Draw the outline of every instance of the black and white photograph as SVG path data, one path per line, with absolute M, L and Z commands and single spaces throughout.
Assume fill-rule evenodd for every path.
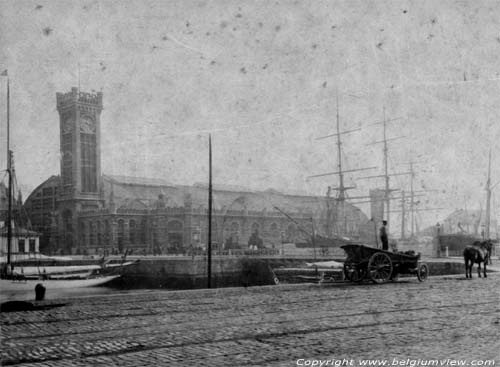
M 493 0 L 255 0 L 0 0 L 0 366 L 276 366 L 500 366 L 500 2 Z

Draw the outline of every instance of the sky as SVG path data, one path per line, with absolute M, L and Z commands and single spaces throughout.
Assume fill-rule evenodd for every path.
M 346 185 L 357 186 L 347 194 L 352 197 L 367 195 L 370 188 L 384 187 L 384 179 L 364 179 L 360 177 L 383 174 L 382 125 L 378 123 L 386 118 L 388 141 L 389 173 L 408 172 L 408 162 L 415 161 L 415 190 L 429 190 L 419 197 L 419 220 L 421 227 L 437 223 L 457 208 L 484 209 L 489 149 L 492 153 L 492 185 L 500 180 L 500 3 L 493 1 L 204 1 L 34 1 L 0 0 L 0 70 L 8 69 L 10 88 L 11 147 L 15 155 L 17 179 L 25 196 L 51 175 L 60 174 L 59 119 L 56 109 L 56 92 L 66 92 L 79 85 L 82 91 L 103 91 L 104 109 L 101 116 L 102 172 L 108 174 L 158 178 L 181 185 L 208 181 L 208 134 L 212 133 L 214 182 L 258 190 L 273 189 L 285 192 L 325 195 L 328 186 L 338 186 L 338 176 L 309 177 L 338 170 L 336 138 L 317 139 L 335 132 L 338 108 L 340 131 L 357 130 L 342 136 L 342 169 L 378 168 L 345 174 Z M 0 77 L 0 166 L 5 167 L 7 77 Z M 391 187 L 409 191 L 410 175 L 392 176 Z M 492 215 L 498 218 L 500 197 L 498 185 L 493 192 Z M 361 203 L 360 207 L 369 217 L 369 205 Z M 401 205 L 395 200 L 391 205 L 396 211 Z

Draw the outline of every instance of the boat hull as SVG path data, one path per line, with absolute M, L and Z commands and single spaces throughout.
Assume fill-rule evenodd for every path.
M 99 286 L 103 285 L 121 276 L 122 275 L 111 275 L 85 279 L 76 279 L 68 280 L 64 279 L 56 280 L 51 279 L 47 280 L 36 279 L 20 280 L 22 281 L 6 279 L 0 279 L 0 291 L 12 291 L 16 290 L 33 291 L 37 284 L 42 284 L 47 289 L 68 289 Z

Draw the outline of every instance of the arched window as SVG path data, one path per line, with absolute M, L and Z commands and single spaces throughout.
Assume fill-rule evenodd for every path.
M 73 246 L 73 223 L 72 212 L 69 210 L 65 210 L 62 214 L 63 229 L 62 240 L 63 245 L 65 249 L 63 247 L 63 251 L 69 251 Z
M 253 233 L 257 231 L 258 232 L 260 227 L 258 223 L 254 222 L 251 226 L 251 232 Z
M 240 227 L 238 223 L 236 222 L 232 222 L 230 226 L 230 232 L 228 236 L 226 237 L 230 238 L 231 246 L 233 246 L 236 248 L 238 247 L 239 239 L 239 231 Z
M 137 240 L 137 228 L 135 220 L 130 220 L 129 225 L 129 234 L 130 242 L 131 244 L 135 244 Z
M 109 246 L 110 244 L 111 232 L 109 220 L 105 220 L 104 223 L 104 244 L 105 246 Z
M 119 252 L 122 253 L 124 249 L 124 221 L 123 219 L 119 219 L 117 225 L 118 223 L 117 234 L 117 243 Z
M 147 223 L 146 219 L 144 219 L 141 221 L 140 236 L 140 242 L 144 244 L 146 243 L 146 239 Z
M 321 226 L 322 233 L 327 236 L 329 236 L 329 229 L 328 225 L 325 224 Z
M 102 245 L 102 225 L 101 221 L 97 221 L 97 244 L 100 248 Z
M 280 232 L 277 224 L 276 223 L 272 223 L 270 227 L 270 232 L 271 236 L 275 237 L 279 237 L 280 236 Z
M 292 242 L 294 242 L 296 237 L 296 228 L 294 224 L 289 224 L 288 228 L 287 226 L 286 237 L 287 241 Z
M 96 228 L 95 223 L 91 221 L 90 223 L 89 221 L 89 246 L 95 246 L 96 242 Z
M 183 247 L 183 226 L 182 222 L 174 220 L 167 223 L 167 228 L 168 248 L 174 252 L 181 251 Z
M 97 192 L 97 182 L 96 169 L 97 165 L 96 146 L 96 130 L 95 121 L 90 116 L 84 115 L 81 116 L 80 131 L 80 146 L 81 182 L 81 188 L 82 192 Z
M 80 241 L 80 246 L 85 247 L 87 246 L 87 238 L 86 227 L 84 222 L 80 222 L 79 225 L 79 232 L 81 240 Z
M 237 234 L 235 233 L 239 232 L 239 226 L 237 222 L 232 222 L 230 228 L 230 229 L 233 234 Z

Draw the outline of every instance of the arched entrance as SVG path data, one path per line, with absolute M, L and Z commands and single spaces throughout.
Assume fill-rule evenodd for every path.
M 61 235 L 62 242 L 60 245 L 60 249 L 65 253 L 69 253 L 73 246 L 73 221 L 72 212 L 69 210 L 64 210 L 62 213 L 62 237 Z
M 123 253 L 124 247 L 124 221 L 123 219 L 119 219 L 117 223 L 117 244 L 119 253 Z
M 168 248 L 169 252 L 177 253 L 183 251 L 183 223 L 177 220 L 168 221 L 167 228 Z

